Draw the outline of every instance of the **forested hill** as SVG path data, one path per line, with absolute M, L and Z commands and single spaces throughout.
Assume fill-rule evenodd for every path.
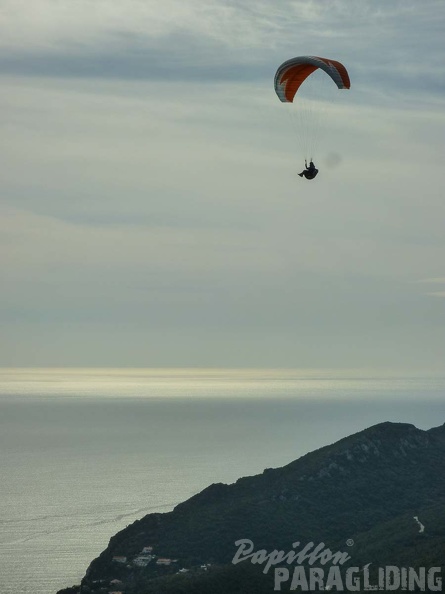
M 255 549 L 291 551 L 293 542 L 323 544 L 332 550 L 347 553 L 350 565 L 360 567 L 370 563 L 374 566 L 424 567 L 441 566 L 445 555 L 445 425 L 424 432 L 409 424 L 387 422 L 376 425 L 308 454 L 281 468 L 267 469 L 260 475 L 240 479 L 232 485 L 213 484 L 166 514 L 150 514 L 113 536 L 106 550 L 91 563 L 81 586 L 61 591 L 65 593 L 121 591 L 126 594 L 175 593 L 241 594 L 273 592 L 273 567 L 266 575 L 260 571 L 265 568 L 246 561 L 234 566 L 231 562 L 237 549 L 235 541 L 249 538 Z M 289 590 L 289 582 L 282 590 Z

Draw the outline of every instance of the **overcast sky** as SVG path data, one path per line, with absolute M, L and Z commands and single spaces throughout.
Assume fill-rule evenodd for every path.
M 445 359 L 445 56 L 443 0 L 316 0 L 0 0 L 1 158 L 0 276 L 0 366 L 187 366 L 384 368 L 441 373 Z M 311 182 L 297 177 L 304 161 L 286 114 L 273 89 L 274 72 L 283 61 L 302 54 L 326 56 L 346 64 L 353 84 L 350 91 L 336 91 L 325 106 L 325 133 L 317 154 L 318 178 Z

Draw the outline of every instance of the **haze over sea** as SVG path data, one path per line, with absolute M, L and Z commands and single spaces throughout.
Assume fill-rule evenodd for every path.
M 312 450 L 382 421 L 407 422 L 425 430 L 445 422 L 445 377 L 408 377 L 359 371 L 299 370 L 149 369 L 1 369 L 0 374 L 0 442 L 1 446 L 0 549 L 1 560 L 0 587 L 1 594 L 53 594 L 59 589 L 79 582 L 91 560 L 105 548 L 111 535 L 149 512 L 164 512 L 214 482 L 234 482 L 238 477 L 260 473 L 266 468 L 282 466 Z

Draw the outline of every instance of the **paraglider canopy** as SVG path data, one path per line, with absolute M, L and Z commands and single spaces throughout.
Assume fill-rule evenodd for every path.
M 318 69 L 324 70 L 332 79 L 339 89 L 350 89 L 350 81 L 348 73 L 344 65 L 337 61 L 326 58 L 311 56 L 301 56 L 285 61 L 278 69 L 276 73 L 274 83 L 276 92 L 279 98 L 283 102 L 293 102 L 299 88 L 309 75 Z

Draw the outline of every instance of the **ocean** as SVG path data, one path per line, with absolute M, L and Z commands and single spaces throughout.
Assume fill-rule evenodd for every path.
M 315 449 L 383 421 L 411 423 L 423 430 L 445 423 L 445 377 L 401 377 L 356 371 L 302 370 L 144 369 L 0 369 L 0 461 L 1 483 L 0 512 L 0 594 L 54 594 L 58 589 L 79 583 L 89 563 L 107 546 L 109 537 L 149 512 L 165 512 L 214 482 L 231 483 L 244 476 L 260 473 L 266 468 L 282 466 Z

